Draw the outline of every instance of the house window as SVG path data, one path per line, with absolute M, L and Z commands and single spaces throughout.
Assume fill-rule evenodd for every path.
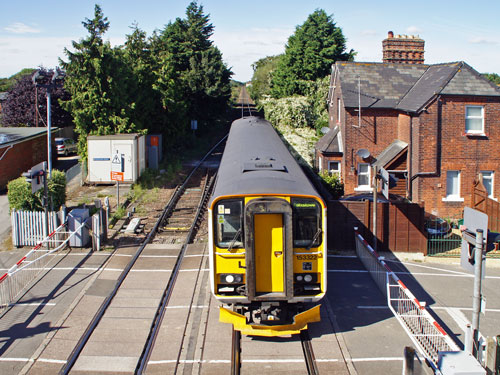
M 488 195 L 488 197 L 493 198 L 494 175 L 494 171 L 481 171 L 482 181 L 483 184 L 487 191 Z
M 447 178 L 446 183 L 446 197 L 442 199 L 445 201 L 463 201 L 464 199 L 460 197 L 460 171 L 454 170 L 451 171 L 447 171 L 446 178 Z
M 371 174 L 370 171 L 370 165 L 367 163 L 360 163 L 358 166 L 358 187 L 354 189 L 357 191 L 362 190 L 371 190 L 370 179 Z
M 340 123 L 341 121 L 341 99 L 339 98 L 337 98 L 337 123 Z
M 466 111 L 465 130 L 466 134 L 484 134 L 484 106 L 466 106 Z
M 341 165 L 340 161 L 329 161 L 328 164 L 328 170 L 330 175 L 337 175 L 340 179 L 341 175 Z

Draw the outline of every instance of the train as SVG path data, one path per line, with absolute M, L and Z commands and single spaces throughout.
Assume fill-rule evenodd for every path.
M 235 330 L 247 335 L 264 336 L 277 336 L 295 334 L 307 328 L 307 323 L 320 321 L 320 301 L 325 295 L 327 288 L 327 250 L 326 205 L 271 124 L 260 117 L 244 117 L 232 123 L 208 207 L 209 255 L 211 292 L 221 304 L 219 321 L 232 324 Z

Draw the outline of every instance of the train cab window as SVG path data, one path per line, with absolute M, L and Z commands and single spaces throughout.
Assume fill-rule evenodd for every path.
M 215 227 L 216 234 L 215 236 L 218 248 L 239 248 L 243 247 L 243 224 L 242 226 L 243 219 L 242 212 L 243 200 L 233 200 L 222 200 L 217 203 L 214 208 L 214 220 L 216 224 Z
M 303 248 L 318 247 L 321 243 L 322 238 L 321 223 L 321 210 L 319 204 L 315 200 L 309 199 L 292 199 L 293 217 L 293 239 L 294 247 L 305 247 Z

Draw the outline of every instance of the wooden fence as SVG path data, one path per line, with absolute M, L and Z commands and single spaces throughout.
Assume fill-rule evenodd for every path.
M 427 254 L 427 240 L 424 228 L 424 208 L 415 203 L 377 203 L 377 246 L 379 250 L 397 252 L 414 252 Z M 363 237 L 371 244 L 373 243 L 372 224 L 372 217 L 373 203 L 368 201 L 354 202 L 333 200 L 328 202 L 328 248 L 335 251 L 354 250 L 355 248 L 353 227 L 357 226 Z
M 495 232 L 500 232 L 500 203 L 488 197 L 486 189 L 480 181 L 476 180 L 473 185 L 472 194 L 472 208 L 473 208 L 488 215 L 488 230 Z

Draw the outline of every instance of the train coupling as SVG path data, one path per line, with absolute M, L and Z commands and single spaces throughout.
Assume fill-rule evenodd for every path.
M 320 305 L 317 305 L 312 308 L 297 314 L 293 317 L 293 321 L 289 324 L 280 324 L 279 319 L 275 314 L 266 314 L 261 318 L 261 324 L 249 323 L 246 316 L 221 306 L 219 320 L 224 323 L 229 323 L 233 325 L 234 330 L 239 331 L 243 334 L 247 335 L 273 337 L 298 334 L 303 330 L 307 329 L 308 323 L 316 322 L 320 321 Z

